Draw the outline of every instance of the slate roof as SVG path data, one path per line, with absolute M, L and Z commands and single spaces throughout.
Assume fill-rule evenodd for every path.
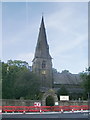
M 82 81 L 82 80 L 79 75 L 80 74 L 72 74 L 66 71 L 61 72 L 63 73 L 55 72 L 54 72 L 53 76 L 54 80 L 54 84 L 74 84 L 72 85 L 76 84 L 77 85 L 81 83 Z

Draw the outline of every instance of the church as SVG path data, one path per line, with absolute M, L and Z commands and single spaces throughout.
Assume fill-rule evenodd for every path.
M 57 70 L 53 69 L 52 66 L 52 58 L 49 52 L 49 45 L 48 45 L 46 32 L 45 30 L 44 17 L 42 16 L 41 24 L 40 26 L 38 38 L 36 47 L 33 61 L 31 62 L 33 62 L 32 67 L 32 71 L 39 76 L 40 80 L 40 91 L 44 93 L 49 90 L 51 89 L 55 91 L 56 91 L 61 88 L 62 84 L 65 87 L 70 94 L 78 94 L 78 93 L 82 94 L 83 92 L 82 87 L 81 89 L 80 85 L 82 81 L 82 80 L 79 75 L 80 74 L 74 74 L 68 73 L 70 72 L 66 70 L 62 71 L 62 73 L 57 72 Z

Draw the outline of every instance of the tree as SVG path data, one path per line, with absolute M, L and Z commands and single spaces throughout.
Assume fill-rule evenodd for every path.
M 22 73 L 22 76 L 21 73 L 18 77 L 18 78 L 15 83 L 15 98 L 18 98 L 23 97 L 27 99 L 38 99 L 38 97 L 40 90 L 39 92 L 40 86 L 40 84 L 39 79 L 36 75 L 29 71 Z
M 68 92 L 64 85 L 60 86 L 62 87 L 57 91 L 58 100 L 60 100 L 60 95 L 68 95 Z
M 21 97 L 32 99 L 35 97 L 37 99 L 38 94 L 39 90 L 39 81 L 38 77 L 29 70 L 29 66 L 27 62 L 23 61 L 25 62 L 21 61 L 16 61 L 16 60 L 14 61 L 10 60 L 6 63 L 2 62 L 2 98 L 5 99 L 19 99 Z
M 87 71 L 80 73 L 81 78 L 83 79 L 82 86 L 85 90 L 84 94 L 82 95 L 84 95 L 84 99 L 87 99 L 88 95 L 87 96 L 88 92 L 90 95 L 90 67 L 87 69 L 85 70 Z
M 17 60 L 11 61 L 13 60 L 8 60 L 7 63 L 10 67 L 11 66 L 24 67 L 29 68 L 29 64 L 25 61 Z

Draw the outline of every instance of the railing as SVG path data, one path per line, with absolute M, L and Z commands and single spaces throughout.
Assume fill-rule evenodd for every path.
M 9 112 L 17 112 L 15 113 L 19 112 L 23 112 L 25 113 L 32 112 L 59 112 L 72 111 L 72 112 L 75 111 L 80 111 L 89 110 L 90 108 L 90 106 L 86 105 L 76 106 L 77 105 L 73 106 L 39 106 L 41 107 L 35 106 L 0 106 L 0 111 L 1 109 L 2 113 Z

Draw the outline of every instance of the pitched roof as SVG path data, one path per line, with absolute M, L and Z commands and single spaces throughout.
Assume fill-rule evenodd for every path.
M 55 72 L 53 76 L 54 76 L 54 83 L 57 84 L 70 84 L 75 85 L 76 83 L 76 85 L 81 83 L 82 81 L 82 80 L 79 75 L 80 74 L 72 74 L 68 72 L 64 71 L 62 72 L 63 73 Z
M 46 58 L 47 60 L 47 58 L 51 59 L 51 57 L 49 53 L 49 47 L 47 41 L 46 33 L 45 28 L 43 15 L 42 18 L 39 32 L 38 39 L 35 52 L 35 58 Z

